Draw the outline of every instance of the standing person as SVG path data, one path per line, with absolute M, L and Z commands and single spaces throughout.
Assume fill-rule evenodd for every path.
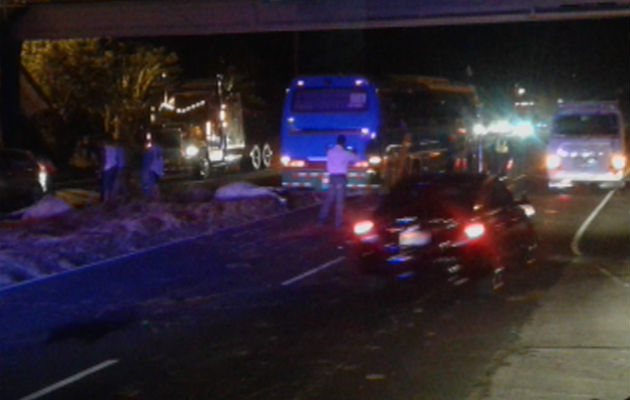
M 335 201 L 335 227 L 340 227 L 343 222 L 343 211 L 348 168 L 349 164 L 359 162 L 359 156 L 345 149 L 346 137 L 340 134 L 337 138 L 337 144 L 327 152 L 327 161 L 326 165 L 329 179 L 329 185 L 327 195 L 319 213 L 318 222 L 319 225 L 324 224 L 328 217 L 331 206 Z
M 128 198 L 129 193 L 127 183 L 126 158 L 126 153 L 124 148 L 120 142 L 116 142 L 116 164 L 117 172 L 114 184 L 113 192 L 115 197 L 120 198 Z
M 114 141 L 110 138 L 106 138 L 103 142 L 101 150 L 101 200 L 104 202 L 109 202 L 113 200 L 115 183 L 118 175 L 118 150 Z
M 510 148 L 509 144 L 508 139 L 502 136 L 498 136 L 494 144 L 495 160 L 496 163 L 494 172 L 499 176 L 506 176 L 508 171 L 508 163 L 510 159 Z
M 159 197 L 158 181 L 164 175 L 164 165 L 162 149 L 156 144 L 150 141 L 146 144 L 142 159 L 141 180 L 144 195 L 153 200 L 157 200 Z

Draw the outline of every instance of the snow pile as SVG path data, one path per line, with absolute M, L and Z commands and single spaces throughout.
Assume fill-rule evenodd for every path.
M 319 195 L 306 193 L 299 195 L 291 195 L 288 202 L 273 191 L 248 185 L 231 185 L 218 191 L 220 199 L 212 198 L 212 194 L 206 191 L 195 189 L 179 193 L 171 199 L 155 202 L 136 200 L 119 204 L 97 204 L 79 209 L 72 209 L 63 200 L 51 198 L 25 211 L 22 220 L 0 222 L 0 288 L 13 284 L 83 266 L 110 258 L 199 235 L 284 213 L 288 210 L 316 204 L 320 199 Z
M 283 198 L 270 189 L 257 186 L 247 182 L 236 182 L 220 187 L 215 194 L 215 198 L 219 200 L 235 200 L 251 198 L 269 197 L 274 198 L 282 203 L 286 202 Z
M 21 218 L 26 220 L 31 219 L 37 219 L 48 218 L 60 215 L 70 211 L 73 208 L 67 202 L 59 198 L 52 196 L 46 196 L 33 206 L 25 210 Z

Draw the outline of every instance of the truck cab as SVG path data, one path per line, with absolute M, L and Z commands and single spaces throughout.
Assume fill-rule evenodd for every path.
M 615 102 L 585 102 L 561 105 L 553 117 L 547 146 L 546 165 L 549 188 L 566 188 L 581 184 L 591 184 L 606 188 L 624 187 L 628 174 L 628 138 L 622 114 Z

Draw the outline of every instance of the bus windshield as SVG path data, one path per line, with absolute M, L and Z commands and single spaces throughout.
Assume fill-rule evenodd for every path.
M 569 115 L 561 116 L 555 119 L 553 131 L 555 134 L 566 135 L 612 135 L 617 134 L 619 126 L 616 114 L 581 114 L 579 115 Z
M 292 112 L 312 113 L 335 112 L 341 113 L 350 112 L 359 112 L 366 111 L 367 107 L 367 93 L 365 89 L 359 88 L 337 88 L 333 89 L 327 88 L 322 89 L 298 89 L 293 93 Z

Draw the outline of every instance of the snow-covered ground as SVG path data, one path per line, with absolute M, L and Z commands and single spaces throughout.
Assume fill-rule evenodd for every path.
M 22 282 L 70 270 L 118 256 L 191 237 L 214 232 L 220 229 L 239 225 L 265 217 L 282 214 L 289 210 L 317 204 L 321 198 L 315 194 L 292 195 L 288 198 L 280 196 L 269 190 L 244 183 L 234 183 L 218 189 L 215 193 L 202 189 L 190 189 L 162 201 L 150 202 L 140 199 L 117 204 L 102 204 L 96 201 L 87 201 L 84 207 L 69 204 L 68 196 L 62 193 L 44 199 L 39 203 L 19 214 L 22 218 L 0 221 L 0 289 Z M 87 194 L 86 198 L 95 200 L 97 196 Z

